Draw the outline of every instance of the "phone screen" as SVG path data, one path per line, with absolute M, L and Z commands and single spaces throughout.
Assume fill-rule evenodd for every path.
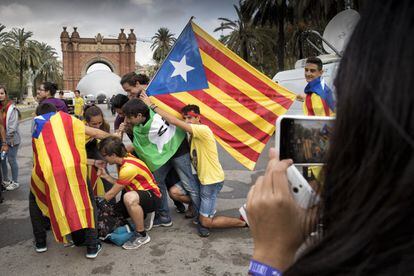
M 280 138 L 280 158 L 283 159 L 291 158 L 295 164 L 322 164 L 326 162 L 326 154 L 328 150 L 330 137 L 332 132 L 333 120 L 300 119 L 289 118 L 285 118 L 281 121 Z

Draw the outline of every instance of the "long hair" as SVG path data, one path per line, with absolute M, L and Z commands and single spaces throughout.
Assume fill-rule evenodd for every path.
M 353 33 L 341 62 L 336 80 L 337 94 L 337 118 L 328 156 L 323 194 L 323 205 L 321 209 L 324 232 L 322 239 L 295 262 L 284 275 L 407 275 L 412 274 L 414 250 L 414 141 L 414 98 L 412 86 L 414 48 L 413 44 L 414 30 L 414 2 L 409 0 L 379 0 L 368 2 Z
M 3 89 L 5 93 L 6 96 L 4 101 L 1 103 L 1 107 L 0 111 L 4 114 L 6 111 L 7 106 L 10 101 L 9 97 L 8 99 L 8 94 L 5 86 L 4 85 L 0 85 L 0 89 Z
M 108 123 L 107 123 L 105 119 L 102 110 L 97 106 L 93 105 L 91 106 L 87 106 L 84 111 L 84 114 L 86 122 L 89 123 L 92 117 L 97 116 L 101 116 L 102 118 L 103 123 L 102 124 L 100 127 L 101 130 L 108 132 L 110 131 L 110 127 Z

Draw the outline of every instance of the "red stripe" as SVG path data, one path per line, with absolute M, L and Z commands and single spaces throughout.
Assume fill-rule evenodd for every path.
M 262 93 L 281 105 L 287 109 L 291 106 L 292 101 L 284 96 L 251 73 L 242 66 L 237 63 L 224 54 L 214 46 L 212 45 L 203 38 L 194 32 L 196 38 L 200 49 L 206 53 L 233 73 L 242 79 L 256 89 Z
M 202 116 L 202 123 L 208 125 L 217 136 L 218 136 L 230 146 L 236 150 L 248 159 L 254 162 L 256 162 L 260 154 L 258 153 L 230 134 L 224 129 L 214 123 L 204 116 Z M 163 102 L 172 108 L 176 110 L 181 110 L 182 107 L 186 105 L 186 104 L 180 101 L 174 97 L 169 94 L 164 94 L 162 95 L 157 95 L 157 99 Z M 265 143 L 270 137 L 270 135 L 261 142 Z
M 63 242 L 63 238 L 58 224 L 55 216 L 54 209 L 52 203 L 50 199 L 50 192 L 48 184 L 46 182 L 45 189 L 45 197 L 43 197 L 45 201 L 42 201 L 40 196 L 39 199 L 48 207 L 50 220 L 53 231 L 58 241 Z M 40 170 L 42 177 L 41 179 L 44 180 L 44 177 L 40 167 L 40 164 L 38 162 L 38 156 L 37 149 L 34 142 L 33 141 L 33 146 L 34 154 L 36 161 L 38 165 L 36 169 L 36 171 Z M 31 186 L 33 187 L 37 194 L 38 195 L 43 193 L 41 191 L 37 189 L 36 185 Z M 36 175 L 40 176 L 39 174 Z M 38 194 L 37 191 L 39 192 Z
M 194 91 L 191 91 L 190 94 L 202 102 L 206 104 L 215 111 L 225 117 L 232 122 L 241 128 L 253 137 L 260 141 L 269 134 L 264 132 L 253 124 L 253 123 L 240 116 L 240 115 L 232 110 L 221 102 L 217 100 L 210 95 L 204 90 L 198 90 Z
M 45 124 L 42 131 L 42 135 L 46 148 L 48 156 L 50 160 L 57 188 L 70 229 L 73 231 L 75 231 L 83 228 L 77 213 L 77 208 L 74 200 L 73 195 L 70 189 L 70 184 L 66 175 L 65 168 L 57 144 L 50 120 L 49 122 Z
M 329 106 L 328 106 L 326 101 L 321 98 L 321 101 L 324 109 L 325 115 L 325 116 L 329 116 L 330 115 L 330 111 Z
M 32 177 L 31 180 L 31 186 L 34 191 L 33 191 L 36 196 L 38 199 L 39 200 L 46 206 L 47 206 L 47 199 L 45 195 L 45 194 L 42 193 L 35 183 L 35 182 Z
M 205 68 L 205 72 L 209 82 L 210 82 L 224 92 L 241 104 L 267 121 L 273 125 L 277 119 L 277 115 L 265 108 L 255 101 L 247 96 L 238 89 L 216 74 L 206 67 Z
M 153 190 L 155 194 L 159 197 L 161 196 L 160 191 L 152 174 L 149 170 L 145 165 L 139 163 L 138 161 L 130 159 L 124 159 L 124 163 L 129 163 L 134 165 L 146 173 L 152 181 L 154 185 L 154 186 L 149 183 L 145 177 L 140 174 L 138 174 L 135 178 L 139 183 L 145 190 Z
M 89 170 L 89 166 L 90 166 L 90 183 L 91 183 L 94 195 L 97 196 L 97 181 L 98 177 L 97 176 L 97 172 L 94 166 L 88 164 L 88 172 Z
M 313 116 L 315 115 L 313 108 L 311 96 L 311 94 L 307 94 L 305 100 L 306 107 L 308 111 L 308 115 Z
M 74 135 L 73 120 L 78 120 L 67 114 L 63 112 L 59 112 L 61 118 L 63 123 L 66 135 L 72 154 L 74 158 L 75 171 L 79 189 L 85 209 L 87 223 L 90 228 L 94 228 L 93 227 L 90 210 L 92 209 L 90 202 L 87 184 L 85 179 L 82 174 L 81 169 L 81 159 L 79 151 L 76 147 L 76 143 Z

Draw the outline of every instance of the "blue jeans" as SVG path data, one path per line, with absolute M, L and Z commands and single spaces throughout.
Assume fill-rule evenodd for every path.
M 194 177 L 192 173 L 190 157 L 189 153 L 176 157 L 173 157 L 157 170 L 153 172 L 154 177 L 157 182 L 162 194 L 162 202 L 158 210 L 158 214 L 165 216 L 169 216 L 168 197 L 168 192 L 167 187 L 165 181 L 167 175 L 171 168 L 174 168 L 176 171 L 184 188 L 189 194 L 196 210 L 198 212 L 200 205 L 200 187 L 198 183 Z
M 7 162 L 7 160 L 9 164 L 11 169 L 12 179 L 14 182 L 18 182 L 18 171 L 17 154 L 19 146 L 19 145 L 10 146 L 9 144 L 9 149 L 8 151 L 5 159 L 1 161 L 3 177 L 4 182 L 5 181 L 9 181 L 8 175 L 8 171 Z
M 215 184 L 203 185 L 200 186 L 200 193 L 201 201 L 199 214 L 205 217 L 210 218 L 214 217 L 216 210 L 215 211 L 217 195 L 223 187 L 223 182 L 219 182 Z

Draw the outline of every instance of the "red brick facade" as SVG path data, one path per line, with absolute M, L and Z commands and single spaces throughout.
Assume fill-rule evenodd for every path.
M 64 26 L 60 37 L 63 56 L 63 81 L 65 90 L 75 90 L 77 85 L 81 78 L 85 75 L 88 68 L 95 63 L 103 63 L 109 66 L 115 74 L 121 76 L 127 73 L 135 70 L 136 37 L 132 28 L 127 38 L 123 28 L 117 39 L 107 39 L 102 37 L 100 33 L 94 38 L 80 38 L 76 26 L 70 37 Z

